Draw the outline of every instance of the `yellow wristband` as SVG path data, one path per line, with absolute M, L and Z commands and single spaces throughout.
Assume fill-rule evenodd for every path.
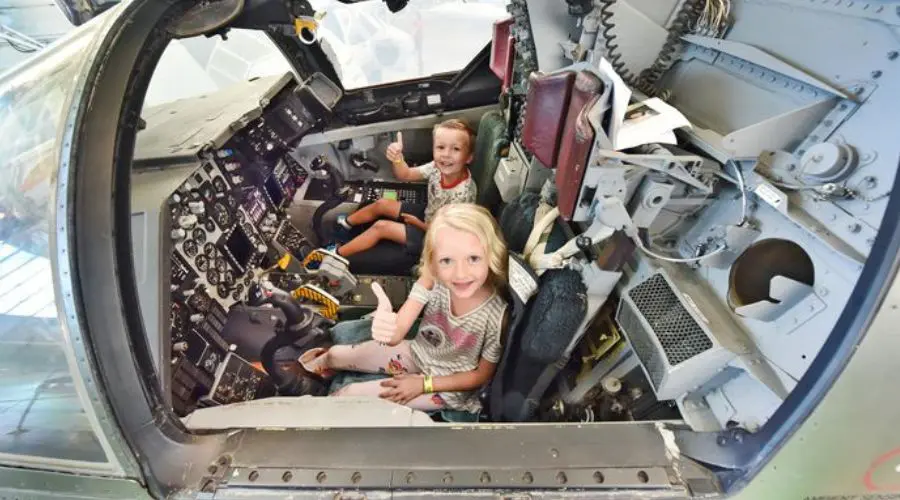
M 432 376 L 425 376 L 424 379 L 423 388 L 425 393 L 433 393 L 434 391 L 433 384 L 433 380 Z

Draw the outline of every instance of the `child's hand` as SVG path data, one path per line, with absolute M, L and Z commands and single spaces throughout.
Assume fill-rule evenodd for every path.
M 405 223 L 419 228 L 424 231 L 427 231 L 427 225 L 420 219 L 414 215 L 405 213 L 401 213 L 401 217 Z
M 386 152 L 386 158 L 393 163 L 399 163 L 404 162 L 403 149 L 402 133 L 398 131 L 397 136 L 397 141 L 392 143 L 387 147 Z
M 401 374 L 381 382 L 381 386 L 388 389 L 379 394 L 380 398 L 387 399 L 399 404 L 406 404 L 413 399 L 424 393 L 424 379 L 422 375 Z
M 397 314 L 393 312 L 389 299 L 381 287 L 377 282 L 373 282 L 371 286 L 373 291 L 379 303 L 373 316 L 372 331 L 372 338 L 376 341 L 390 345 L 396 345 L 394 338 L 397 328 Z

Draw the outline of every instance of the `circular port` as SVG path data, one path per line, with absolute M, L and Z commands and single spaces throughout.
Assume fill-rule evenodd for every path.
M 728 302 L 732 309 L 736 309 L 765 301 L 771 304 L 782 304 L 780 291 L 773 289 L 773 278 L 781 276 L 810 287 L 814 286 L 814 266 L 809 254 L 799 245 L 791 241 L 780 239 L 767 239 L 758 242 L 746 249 L 736 260 L 731 269 L 729 280 Z

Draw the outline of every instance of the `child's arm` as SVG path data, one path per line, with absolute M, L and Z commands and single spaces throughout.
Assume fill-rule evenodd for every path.
M 438 376 L 433 378 L 433 392 L 473 391 L 483 386 L 493 377 L 497 364 L 481 358 L 478 366 L 474 371 L 463 372 L 445 376 Z
M 402 133 L 398 132 L 397 137 L 397 141 L 390 144 L 386 150 L 386 157 L 392 164 L 393 173 L 398 180 L 403 181 L 418 181 L 424 179 L 424 175 L 418 170 L 409 167 L 404 158 L 403 153 Z
M 373 283 L 372 289 L 378 299 L 378 306 L 374 316 L 372 330 L 374 339 L 392 346 L 396 345 L 403 341 L 413 323 L 423 310 L 426 302 L 411 296 L 406 300 L 397 313 L 393 313 L 388 297 L 377 283 Z M 424 278 L 420 278 L 415 285 L 424 288 L 426 292 L 431 289 L 433 282 Z

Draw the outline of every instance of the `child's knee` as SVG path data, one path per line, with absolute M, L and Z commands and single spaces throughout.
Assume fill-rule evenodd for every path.
M 393 226 L 398 223 L 393 221 L 387 220 L 379 220 L 374 222 L 372 226 L 373 230 L 377 231 L 380 236 L 386 236 L 393 228 Z
M 394 217 L 398 215 L 399 209 L 399 203 L 398 201 L 385 198 L 381 198 L 374 202 L 377 208 L 379 213 L 384 216 Z

